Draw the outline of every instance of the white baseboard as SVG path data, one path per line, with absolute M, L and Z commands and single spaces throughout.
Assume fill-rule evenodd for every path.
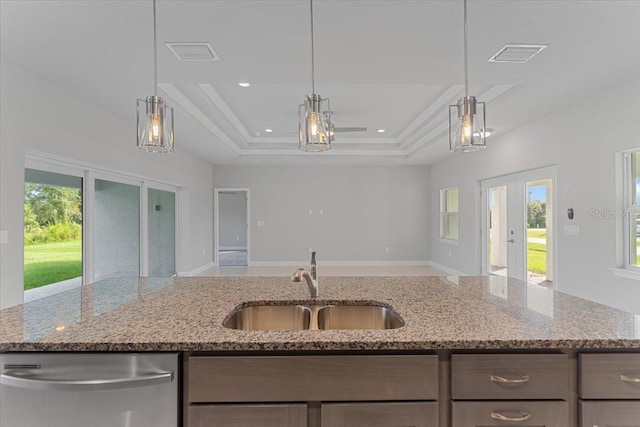
M 225 247 L 221 247 L 217 250 L 222 251 L 246 251 L 248 247 L 244 246 L 223 246 Z
M 213 261 L 201 266 L 189 271 L 183 272 L 178 272 L 177 275 L 180 276 L 195 276 L 205 271 L 214 267 L 215 267 L 215 263 L 216 262 Z
M 443 271 L 448 274 L 454 276 L 464 276 L 468 274 L 466 274 L 457 270 L 451 268 L 442 264 L 432 261 L 427 261 L 426 265 L 430 266 Z
M 324 266 L 403 266 L 428 266 L 430 261 L 328 261 L 322 260 L 317 263 Z M 300 260 L 296 261 L 250 261 L 248 266 L 257 267 L 271 267 L 304 266 L 309 265 L 309 260 Z

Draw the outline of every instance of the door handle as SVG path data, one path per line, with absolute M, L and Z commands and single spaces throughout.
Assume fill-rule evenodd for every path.
M 40 378 L 36 376 L 18 375 L 8 372 L 6 372 L 0 375 L 0 384 L 21 388 L 41 390 L 58 390 L 79 391 L 102 390 L 113 390 L 130 388 L 148 386 L 172 382 L 174 377 L 173 372 L 164 372 L 148 374 L 135 377 L 113 378 L 104 379 L 100 378 L 93 379 L 71 380 Z
M 513 238 L 508 240 L 507 239 L 507 243 L 514 243 L 515 241 Z

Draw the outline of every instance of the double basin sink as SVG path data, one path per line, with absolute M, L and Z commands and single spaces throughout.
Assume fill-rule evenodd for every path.
M 404 326 L 404 321 L 396 311 L 391 308 L 378 303 L 354 305 L 350 303 L 314 304 L 312 300 L 309 304 L 280 304 L 276 303 L 260 304 L 245 303 L 231 313 L 223 322 L 223 326 L 231 329 L 246 330 L 375 330 L 396 329 Z

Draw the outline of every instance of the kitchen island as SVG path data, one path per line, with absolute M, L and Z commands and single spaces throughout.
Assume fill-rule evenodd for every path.
M 0 352 L 180 352 L 182 363 L 181 381 L 182 425 L 186 427 L 264 425 L 293 426 L 373 426 L 406 425 L 428 427 L 460 427 L 505 425 L 574 427 L 600 425 L 636 426 L 640 415 L 640 317 L 543 287 L 500 277 L 321 277 L 319 298 L 311 304 L 306 285 L 281 277 L 121 278 L 108 280 L 0 311 Z M 399 328 L 379 330 L 235 330 L 222 325 L 238 309 L 253 305 L 286 305 L 381 305 L 397 312 L 405 324 Z
M 640 315 L 631 314 L 537 285 L 530 285 L 502 277 L 429 276 L 425 277 L 321 277 L 318 304 L 379 302 L 395 309 L 405 321 L 405 327 L 389 330 L 242 331 L 225 328 L 222 324 L 226 317 L 244 303 L 277 302 L 308 303 L 307 287 L 283 277 L 120 278 L 103 281 L 0 311 L 0 351 L 304 351 L 352 351 L 460 349 L 640 349 Z

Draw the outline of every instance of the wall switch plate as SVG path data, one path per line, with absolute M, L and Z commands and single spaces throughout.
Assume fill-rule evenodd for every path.
M 313 210 L 311 209 L 309 209 L 308 212 L 309 215 L 312 215 L 313 214 Z
M 258 220 L 257 222 L 257 226 L 260 227 L 264 226 L 265 224 L 265 222 L 261 220 Z
M 1 230 L 0 233 L 0 244 L 7 244 L 8 242 L 8 231 L 6 230 Z

